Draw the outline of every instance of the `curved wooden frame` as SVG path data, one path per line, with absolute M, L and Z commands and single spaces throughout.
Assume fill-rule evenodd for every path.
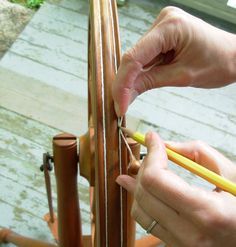
M 89 97 L 91 105 L 90 118 L 90 122 L 94 126 L 95 136 L 95 188 L 94 192 L 96 213 L 95 216 L 95 240 L 96 246 L 122 246 L 123 242 L 127 243 L 128 239 L 127 232 L 125 229 L 127 224 L 125 215 L 126 209 L 126 193 L 114 182 L 118 175 L 126 172 L 127 156 L 126 151 L 121 144 L 118 132 L 118 120 L 115 113 L 111 92 L 111 84 L 115 76 L 120 59 L 120 47 L 118 31 L 116 7 L 116 2 L 108 0 L 101 1 L 97 0 L 92 0 L 90 4 L 89 47 Z
M 111 87 L 120 62 L 120 44 L 116 1 L 112 0 L 91 0 L 90 5 L 88 55 L 88 77 L 89 93 L 89 133 L 94 132 L 94 143 L 95 150 L 94 165 L 85 177 L 94 178 L 95 180 L 90 179 L 90 184 L 95 186 L 94 193 L 94 205 L 95 211 L 94 224 L 92 224 L 92 233 L 96 233 L 93 238 L 95 246 L 130 247 L 139 247 L 143 246 L 147 247 L 156 246 L 161 242 L 157 239 L 149 236 L 139 241 L 135 241 L 135 223 L 130 214 L 133 199 L 132 196 L 118 186 L 115 181 L 118 175 L 123 174 L 127 174 L 127 166 L 129 159 L 125 148 L 118 131 L 118 120 L 114 110 L 114 104 L 111 92 Z M 139 146 L 133 143 L 134 152 L 139 159 Z M 86 164 L 80 163 L 82 174 L 85 169 Z M 93 157 L 87 155 L 87 160 L 93 161 Z M 87 134 L 87 138 L 90 138 L 90 143 L 93 143 L 91 140 L 91 134 Z M 93 145 L 89 148 L 93 151 Z

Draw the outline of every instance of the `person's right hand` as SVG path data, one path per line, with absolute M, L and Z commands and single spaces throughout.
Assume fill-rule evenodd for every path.
M 181 247 L 199 246 L 204 247 L 221 247 L 223 246 L 232 247 L 236 246 L 236 197 L 228 192 L 218 189 L 211 191 L 194 185 L 190 185 L 178 176 L 168 168 L 167 156 L 165 146 L 160 137 L 155 133 L 147 133 L 145 140 L 148 152 L 144 160 L 136 178 L 126 175 L 120 175 L 116 180 L 121 186 L 134 195 L 134 202 L 132 208 L 132 216 L 144 229 L 148 229 L 153 222 L 155 223 L 151 231 L 152 234 L 160 239 L 170 246 Z M 225 177 L 236 183 L 236 166 L 229 160 L 217 151 L 206 144 L 198 141 L 184 143 L 168 143 L 167 146 L 171 149 L 193 160 L 224 177 Z
M 150 30 L 140 39 L 136 45 L 124 54 L 115 80 L 113 84 L 113 95 L 116 111 L 118 116 L 124 115 L 127 110 L 129 104 L 140 94 L 150 89 L 166 86 L 187 86 L 207 88 L 218 87 L 228 84 L 236 80 L 236 36 L 232 34 L 216 28 L 176 7 L 166 7 L 160 13 Z

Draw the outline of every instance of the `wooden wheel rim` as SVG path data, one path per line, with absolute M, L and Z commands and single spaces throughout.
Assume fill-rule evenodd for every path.
M 114 78 L 120 59 L 120 51 L 119 34 L 116 7 L 116 1 L 106 0 L 102 1 L 96 0 L 91 0 L 90 5 L 89 34 L 89 72 L 88 76 L 89 80 L 89 125 L 94 127 L 95 133 L 95 188 L 94 192 L 95 202 L 95 246 L 127 246 L 126 225 L 124 221 L 127 217 L 126 213 L 126 194 L 115 182 L 116 177 L 120 174 L 125 172 L 126 163 L 126 150 L 122 147 L 119 135 L 117 129 L 117 118 L 114 109 L 111 91 L 111 84 Z

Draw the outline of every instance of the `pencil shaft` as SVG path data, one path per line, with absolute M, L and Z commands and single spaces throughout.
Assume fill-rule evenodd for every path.
M 214 172 L 195 162 L 187 158 L 168 148 L 166 148 L 168 159 L 179 165 L 185 169 L 201 177 L 211 183 L 215 185 L 219 188 L 224 190 L 234 195 L 236 195 L 236 184 L 222 177 Z M 132 138 L 138 142 L 143 145 L 145 145 L 145 136 L 142 134 L 138 132 L 134 132 L 128 129 L 122 127 L 122 131 L 129 135 Z

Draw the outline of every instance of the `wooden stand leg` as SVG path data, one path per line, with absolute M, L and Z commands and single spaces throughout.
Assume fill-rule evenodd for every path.
M 43 241 L 37 240 L 31 238 L 25 237 L 13 232 L 9 229 L 3 229 L 1 230 L 0 231 L 0 244 L 3 243 L 11 243 L 16 245 L 20 247 L 57 247 L 57 245 L 55 244 L 48 243 Z
M 131 215 L 131 211 L 133 202 L 133 195 L 132 195 L 129 193 L 127 193 L 127 225 L 128 223 L 127 230 L 128 230 L 127 233 L 129 236 L 127 244 L 127 246 L 134 246 L 135 242 L 136 227 L 136 223 L 132 217 Z M 137 160 L 139 160 L 140 154 L 140 144 L 128 138 L 127 140 L 130 147 L 134 156 Z M 129 153 L 127 153 L 127 160 L 130 161 Z M 130 175 L 129 170 L 125 171 Z
M 48 226 L 57 244 L 59 242 L 58 235 L 58 221 L 56 216 L 54 213 L 53 220 L 52 222 L 50 213 L 46 213 L 48 214 L 44 215 L 44 219 L 47 223 Z
M 52 194 L 51 185 L 51 180 L 49 171 L 50 171 L 54 168 L 52 167 L 53 157 L 48 153 L 44 153 L 43 156 L 43 164 L 40 168 L 44 173 L 45 183 L 47 196 L 49 209 L 49 214 L 48 212 L 45 216 L 44 214 L 44 219 L 47 223 L 50 230 L 56 242 L 58 243 L 58 223 L 56 214 L 54 213 L 53 206 Z
M 161 240 L 151 235 L 147 235 L 149 236 L 146 236 L 138 240 L 136 240 L 135 247 L 157 247 L 162 243 L 164 243 Z

